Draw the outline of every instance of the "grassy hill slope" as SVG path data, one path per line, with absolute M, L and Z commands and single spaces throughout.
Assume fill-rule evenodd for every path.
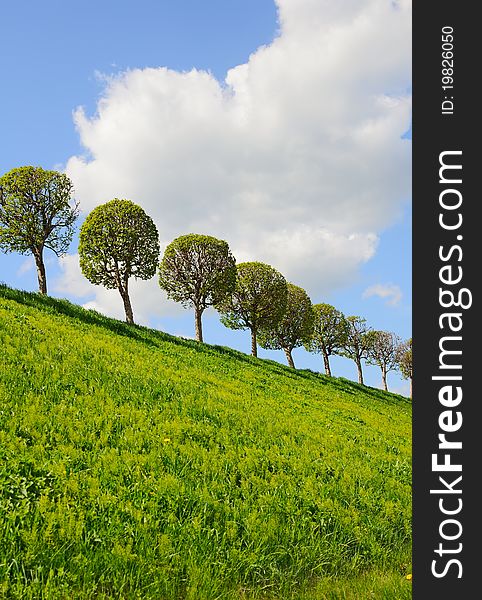
M 411 406 L 407 398 L 307 371 L 297 371 L 271 361 L 252 358 L 228 348 L 206 345 L 107 318 L 69 303 L 0 286 L 0 598 L 116 598 L 170 600 L 278 598 L 410 598 L 411 590 L 405 575 L 409 570 L 411 546 Z

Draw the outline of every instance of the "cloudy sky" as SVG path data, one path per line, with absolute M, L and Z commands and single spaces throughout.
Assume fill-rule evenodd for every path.
M 178 235 L 190 232 L 211 234 L 227 240 L 238 261 L 260 260 L 275 266 L 290 281 L 305 288 L 314 302 L 330 302 L 347 314 L 363 315 L 372 327 L 394 331 L 404 338 L 411 336 L 410 229 L 411 2 L 383 0 L 223 0 L 136 1 L 74 2 L 50 0 L 42 3 L 24 0 L 7 6 L 5 54 L 0 59 L 4 79 L 10 82 L 8 94 L 2 93 L 0 172 L 27 163 L 65 170 L 72 179 L 84 218 L 94 207 L 115 197 L 131 199 L 142 206 L 158 225 L 162 248 Z M 117 293 L 90 285 L 79 271 L 75 238 L 69 254 L 61 260 L 47 256 L 50 293 L 122 318 L 122 303 Z M 156 279 L 132 284 L 135 319 L 178 335 L 193 336 L 192 315 L 162 297 Z M 31 258 L 0 254 L 0 279 L 17 288 L 36 289 L 36 279 Z M 226 331 L 213 312 L 205 317 L 205 340 L 249 351 L 248 333 Z M 300 349 L 293 353 L 298 366 L 321 370 L 321 359 Z M 334 373 L 355 379 L 357 370 L 346 359 L 337 359 Z M 379 371 L 371 368 L 366 370 L 368 384 L 379 385 Z M 406 392 L 403 381 L 391 373 L 392 388 Z M 282 354 L 263 351 L 259 354 L 285 362 Z

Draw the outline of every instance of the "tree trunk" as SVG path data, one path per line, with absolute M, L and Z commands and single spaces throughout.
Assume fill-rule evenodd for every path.
M 128 287 L 126 282 L 125 287 L 120 286 L 119 291 L 123 301 L 125 312 L 126 322 L 132 324 L 134 323 L 133 312 L 128 292 Z
M 195 308 L 195 328 L 196 340 L 200 342 L 203 342 L 202 321 L 201 316 L 202 318 L 202 312 L 203 312 L 200 308 L 196 307 Z
M 42 250 L 38 250 L 40 251 L 34 253 L 35 262 L 36 262 L 38 280 L 39 290 L 40 293 L 46 295 L 47 293 L 47 287 L 46 274 L 45 267 L 42 254 Z
M 256 329 L 252 327 L 251 332 L 251 352 L 252 356 L 257 357 L 257 336 Z
M 323 351 L 323 357 L 325 373 L 326 375 L 331 377 L 331 371 L 329 361 L 329 356 L 327 352 L 325 351 Z
M 410 399 L 412 399 L 412 379 L 410 376 Z
M 364 384 L 363 380 L 363 376 L 362 369 L 361 361 L 358 357 L 355 362 L 356 362 L 357 369 L 358 373 L 358 383 L 362 385 Z
M 388 391 L 387 382 L 387 373 L 385 368 L 383 366 L 382 369 L 382 379 L 383 387 L 385 391 Z
M 284 349 L 288 364 L 291 368 L 295 368 L 295 365 L 292 356 L 292 352 L 290 349 L 286 348 Z

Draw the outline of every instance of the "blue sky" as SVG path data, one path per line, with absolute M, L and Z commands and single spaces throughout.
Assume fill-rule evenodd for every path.
M 73 180 L 84 215 L 97 204 L 118 195 L 138 202 L 155 218 L 164 245 L 176 235 L 194 230 L 227 238 L 239 260 L 260 259 L 277 267 L 293 282 L 304 286 L 314 302 L 329 302 L 347 314 L 363 315 L 373 328 L 394 331 L 403 338 L 411 337 L 411 260 L 410 145 L 409 135 L 410 43 L 409 3 L 365 0 L 342 7 L 336 2 L 245 0 L 101 2 L 21 1 L 2 7 L 2 51 L 0 63 L 4 87 L 1 99 L 0 173 L 27 163 L 66 170 Z M 120 316 L 121 300 L 86 286 L 76 268 L 76 236 L 67 259 L 61 266 L 53 255 L 46 255 L 50 293 Z M 178 335 L 193 336 L 193 317 L 157 295 L 153 282 L 146 302 L 147 288 L 140 287 L 132 302 L 140 320 Z M 21 289 L 36 290 L 36 276 L 30 259 L 13 254 L 0 255 L 0 280 Z M 249 333 L 225 330 L 213 310 L 204 318 L 205 340 L 249 352 Z M 322 371 L 322 358 L 299 349 L 293 353 L 297 366 Z M 333 374 L 356 379 L 356 366 L 346 359 L 333 358 Z M 380 385 L 380 370 L 367 366 L 364 371 L 367 384 Z M 388 386 L 408 394 L 408 384 L 391 372 Z M 285 362 L 283 353 L 260 351 L 260 355 Z

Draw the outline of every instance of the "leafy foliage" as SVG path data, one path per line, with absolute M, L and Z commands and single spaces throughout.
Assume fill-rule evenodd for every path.
M 345 331 L 342 348 L 339 350 L 339 354 L 351 359 L 356 363 L 358 374 L 358 382 L 363 385 L 363 377 L 361 360 L 368 358 L 372 342 L 372 338 L 370 334 L 371 330 L 368 326 L 364 318 L 357 316 L 349 316 L 345 318 Z
M 154 223 L 141 207 L 128 200 L 115 199 L 97 207 L 88 215 L 80 231 L 79 253 L 82 272 L 92 283 L 114 290 L 122 282 L 133 276 L 142 279 L 150 279 L 155 275 L 159 251 L 158 233 Z
M 73 193 L 73 186 L 67 175 L 54 171 L 45 170 L 39 167 L 27 166 L 13 169 L 0 178 L 0 247 L 5 251 L 14 251 L 22 254 L 31 253 L 37 249 L 48 248 L 60 255 L 67 252 L 73 233 L 73 225 L 78 215 L 78 205 L 70 206 Z
M 412 341 L 412 337 L 404 342 L 401 342 L 398 346 L 397 350 L 396 357 L 397 364 L 403 378 L 410 380 L 410 398 L 412 395 L 412 391 L 411 387 L 413 375 Z
M 25 166 L 12 169 L 0 178 L 0 248 L 6 252 L 30 253 L 34 256 L 38 270 L 40 291 L 46 294 L 47 290 L 43 253 L 44 248 L 52 250 L 56 255 L 63 255 L 67 251 L 73 236 L 74 224 L 79 212 L 77 203 L 71 205 L 73 193 L 73 184 L 65 174 L 32 166 Z
M 168 297 L 186 307 L 194 307 L 196 319 L 196 332 L 198 341 L 202 341 L 201 314 L 209 306 L 213 306 L 224 300 L 230 294 L 234 291 L 236 276 L 236 262 L 226 242 L 207 235 L 189 234 L 177 238 L 167 246 L 159 268 L 159 283 L 161 288 L 166 290 Z
M 413 374 L 412 349 L 412 337 L 406 341 L 399 344 L 397 351 L 397 358 L 401 373 L 404 378 L 412 378 Z
M 385 390 L 388 390 L 387 383 L 387 373 L 398 368 L 398 349 L 401 342 L 400 338 L 395 334 L 391 332 L 381 331 L 372 331 L 370 334 L 370 342 L 367 357 L 368 364 L 379 366 L 382 372 L 382 382 Z
M 133 276 L 144 280 L 152 278 L 156 272 L 159 255 L 159 239 L 157 229 L 153 221 L 141 207 L 128 200 L 116 198 L 92 210 L 81 227 L 79 245 L 80 266 L 84 276 L 96 285 L 102 285 L 109 289 L 118 289 L 124 302 L 127 320 L 132 323 L 133 317 L 128 292 L 128 279 Z
M 259 344 L 266 349 L 282 349 L 285 351 L 289 365 L 294 367 L 292 355 L 293 349 L 308 343 L 312 335 L 314 317 L 311 300 L 305 290 L 291 283 L 287 283 L 287 288 L 288 292 L 286 309 L 283 318 L 276 324 L 269 329 L 262 329 L 259 334 Z
M 287 283 L 283 275 L 271 266 L 260 262 L 247 262 L 237 265 L 237 272 L 236 285 L 233 293 L 216 306 L 221 315 L 221 322 L 227 327 L 234 329 L 250 329 L 252 336 L 252 354 L 256 356 L 257 335 L 260 330 L 274 327 L 283 317 L 286 309 L 288 292 Z
M 314 317 L 313 332 L 309 342 L 305 345 L 308 351 L 321 353 L 323 357 L 326 375 L 331 376 L 329 357 L 342 349 L 347 335 L 347 323 L 342 312 L 331 305 L 324 303 L 320 303 L 313 306 Z
M 411 558 L 411 403 L 402 397 L 346 380 L 288 368 L 273 361 L 256 359 L 230 349 L 184 340 L 150 329 L 114 320 L 64 301 L 0 287 L 0 547 L 0 595 L 6 598 L 109 599 L 177 600 L 181 598 L 241 600 L 268 596 L 272 600 L 294 600 L 334 597 L 339 592 L 351 598 L 382 597 L 409 600 L 411 589 L 405 578 Z

